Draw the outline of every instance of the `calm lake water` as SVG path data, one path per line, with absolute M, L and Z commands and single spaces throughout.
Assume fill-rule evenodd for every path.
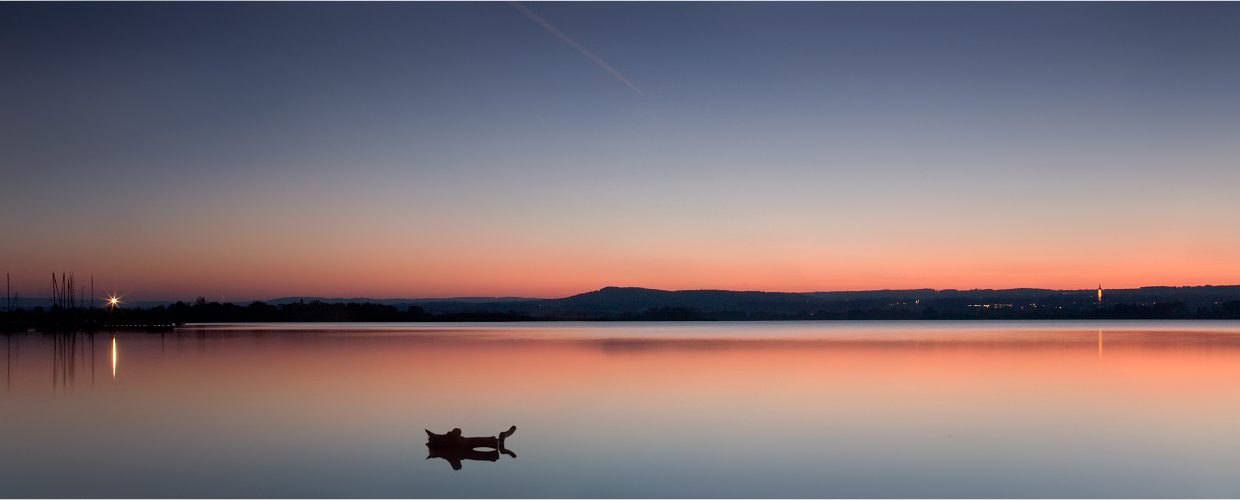
M 1240 497 L 1240 321 L 1036 322 L 845 322 L 202 325 L 165 334 L 5 335 L 6 383 L 0 401 L 0 497 Z M 517 457 L 483 453 L 455 468 L 444 458 L 428 458 L 424 428 L 440 434 L 459 426 L 466 436 L 493 436 L 515 424 L 518 429 L 506 445 Z

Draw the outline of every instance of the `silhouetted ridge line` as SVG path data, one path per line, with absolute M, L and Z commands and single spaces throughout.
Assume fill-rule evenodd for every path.
M 1061 290 L 1025 288 L 1001 290 L 945 290 L 923 289 L 796 293 L 716 290 L 686 290 L 672 291 L 632 287 L 609 287 L 563 298 L 520 302 L 503 301 L 476 303 L 446 302 L 414 302 L 430 314 L 463 314 L 486 312 L 526 313 L 533 319 L 622 320 L 772 320 L 795 319 L 1024 319 L 1145 318 L 1183 318 L 1228 317 L 1224 303 L 1240 300 L 1240 286 L 1206 286 L 1202 287 L 1148 287 L 1107 291 L 1104 302 L 1098 303 L 1095 289 Z
M 179 302 L 165 306 L 122 308 L 105 318 L 102 310 L 88 310 L 76 307 L 24 308 L 0 314 L 0 328 L 4 331 L 101 329 L 105 324 L 128 325 L 134 328 L 159 328 L 182 323 L 241 322 L 409 322 L 464 321 L 550 321 L 573 320 L 612 321 L 746 320 L 1067 319 L 1240 319 L 1240 286 L 1203 286 L 1199 287 L 1145 287 L 1134 289 L 1105 290 L 1101 302 L 1095 289 L 1071 290 L 1022 289 L 998 290 L 896 290 L 798 293 L 714 290 L 665 290 L 611 287 L 558 299 L 530 299 L 471 302 L 435 299 L 393 304 L 368 302 L 330 302 L 300 299 L 279 305 L 260 302 L 243 305 L 207 301 L 203 296 L 191 304 Z

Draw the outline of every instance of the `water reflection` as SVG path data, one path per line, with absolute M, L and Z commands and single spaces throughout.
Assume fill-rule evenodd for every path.
M 75 377 L 77 356 L 78 334 L 71 333 L 67 334 L 58 333 L 53 335 L 53 388 L 57 387 L 57 374 L 59 378 L 61 390 L 66 390 Z
M 470 497 L 1234 497 L 1240 494 L 1240 322 L 1192 322 L 1019 322 L 814 324 L 770 323 L 664 325 L 554 324 L 402 325 L 343 329 L 336 325 L 259 325 L 182 329 L 162 335 L 133 332 L 71 337 L 23 332 L 6 337 L 8 390 L 0 395 L 0 497 Z M 496 462 L 515 455 L 497 435 L 467 438 L 521 422 L 521 459 L 458 473 L 466 461 Z M 127 377 L 86 389 L 96 349 L 118 376 L 120 343 L 125 343 Z M 459 436 L 463 446 L 428 445 L 423 456 L 417 426 Z M 62 481 L 65 469 L 78 471 L 76 481 Z
M 5 333 L 6 341 L 6 392 L 11 390 L 12 372 L 13 345 L 12 336 L 10 333 Z
M 447 434 L 435 434 L 425 429 L 429 439 L 426 444 L 429 451 L 427 459 L 441 458 L 449 462 L 454 470 L 462 470 L 461 460 L 487 461 L 494 462 L 498 460 L 501 453 L 516 459 L 516 453 L 507 449 L 505 445 L 505 440 L 517 430 L 515 425 L 508 430 L 500 433 L 496 436 L 476 437 L 463 437 L 461 429 L 455 428 Z M 475 448 L 494 448 L 490 451 L 482 451 Z
M 50 370 L 51 378 L 51 393 L 69 393 L 76 389 L 79 376 L 85 371 L 89 373 L 90 386 L 94 388 L 97 357 L 97 334 L 92 332 L 79 332 L 33 333 L 5 333 L 5 357 L 6 393 L 15 389 L 15 380 L 19 382 L 37 373 L 45 376 Z M 114 377 L 116 366 L 116 340 L 112 338 L 112 359 Z M 36 370 L 22 368 L 23 361 L 29 366 L 38 365 L 44 367 Z

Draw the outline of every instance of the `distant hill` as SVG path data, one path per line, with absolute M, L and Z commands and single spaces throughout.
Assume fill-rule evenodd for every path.
M 725 320 L 830 319 L 1007 318 L 1013 319 L 1111 317 L 1231 317 L 1231 310 L 1240 306 L 1240 286 L 1167 287 L 1155 286 L 1130 289 L 1104 290 L 1102 302 L 1098 302 L 1096 289 L 1062 290 L 1025 288 L 1013 289 L 936 290 L 926 289 L 819 292 L 800 293 L 716 290 L 685 290 L 673 291 L 632 287 L 610 287 L 557 299 L 510 297 L 478 297 L 395 299 L 303 297 L 283 297 L 261 302 L 273 306 L 298 306 L 302 304 L 376 304 L 404 314 L 412 308 L 432 317 L 465 319 L 491 317 L 560 320 L 661 320 L 680 319 Z M 171 304 L 166 301 L 130 301 L 125 307 L 154 308 Z M 21 307 L 49 306 L 49 298 L 22 298 Z
M 674 291 L 629 287 L 610 287 L 558 299 L 536 299 L 481 301 L 445 300 L 408 302 L 432 314 L 499 313 L 562 319 L 667 319 L 671 317 L 686 319 L 906 318 L 921 317 L 1074 317 L 1093 312 L 1101 306 L 1112 307 L 1118 304 L 1153 307 L 1157 304 L 1175 304 L 1190 312 L 1240 299 L 1240 286 L 1201 286 L 1197 287 L 1146 287 L 1135 289 L 1104 290 L 1103 301 L 1098 303 L 1096 290 L 1007 289 L 951 290 L 921 289 L 798 293 L 710 290 L 688 290 Z
M 986 290 L 935 290 L 927 289 L 797 293 L 714 290 L 668 290 L 610 287 L 558 299 L 470 297 L 447 299 L 397 299 L 285 297 L 270 301 L 238 304 L 212 302 L 147 305 L 137 301 L 124 304 L 125 321 L 165 325 L 180 322 L 300 322 L 313 321 L 422 322 L 426 321 L 693 320 L 857 320 L 980 319 L 1240 319 L 1240 286 L 1202 286 L 1194 287 L 1148 287 L 1104 291 L 1100 302 L 1096 289 L 1068 290 L 1028 289 Z M 67 310 L 29 303 L 48 299 L 23 299 L 22 309 L 0 312 L 0 331 L 24 331 L 30 325 L 55 325 L 99 313 L 76 308 Z

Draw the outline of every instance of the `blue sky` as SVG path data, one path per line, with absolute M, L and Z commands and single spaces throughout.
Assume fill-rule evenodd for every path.
M 524 3 L 633 83 L 637 92 L 508 3 L 12 3 L 0 5 L 0 210 L 0 265 L 34 295 L 49 271 L 74 270 L 141 297 L 315 295 L 339 296 L 565 295 L 609 285 L 797 291 L 881 288 L 1065 287 L 1220 284 L 1240 283 L 1240 139 L 1240 6 L 1229 3 L 650 3 Z

